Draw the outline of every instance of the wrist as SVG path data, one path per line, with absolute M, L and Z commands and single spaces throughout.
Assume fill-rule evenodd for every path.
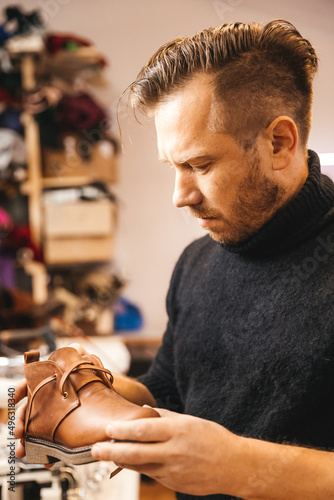
M 287 453 L 287 447 L 264 441 L 245 437 L 240 437 L 240 451 L 239 462 L 241 483 L 239 485 L 240 489 L 238 495 L 246 500 L 269 500 L 272 496 L 272 487 L 276 484 L 277 478 L 292 459 Z
M 246 437 L 235 435 L 235 451 L 234 455 L 235 467 L 235 478 L 234 485 L 237 490 L 233 495 L 240 498 L 247 499 L 253 498 L 254 492 L 253 484 L 256 473 L 256 466 L 254 459 L 253 440 Z
M 212 493 L 226 494 L 240 498 L 248 499 L 253 492 L 251 477 L 254 472 L 252 460 L 252 444 L 250 439 L 245 437 L 234 434 L 222 428 L 224 434 L 222 438 L 220 450 L 221 450 L 221 460 L 216 465 L 215 476 L 219 482 L 218 487 Z
M 229 444 L 226 448 L 227 441 L 225 436 L 224 445 L 222 451 L 225 456 L 225 463 L 228 462 L 228 468 L 224 470 L 228 473 L 222 475 L 222 467 L 218 473 L 222 480 L 219 491 L 219 493 L 230 495 L 247 500 L 254 500 L 267 499 L 266 494 L 268 490 L 268 471 L 272 469 L 272 464 L 263 449 L 263 445 L 270 444 L 258 440 L 229 433 Z M 231 450 L 229 454 L 225 453 L 227 449 Z M 229 478 L 229 483 L 227 484 L 226 478 Z

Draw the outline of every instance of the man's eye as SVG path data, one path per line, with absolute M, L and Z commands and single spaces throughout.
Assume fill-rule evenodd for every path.
M 196 172 L 200 172 L 205 170 L 206 169 L 211 165 L 209 164 L 205 164 L 203 165 L 189 165 L 189 167 L 190 167 L 192 171 Z

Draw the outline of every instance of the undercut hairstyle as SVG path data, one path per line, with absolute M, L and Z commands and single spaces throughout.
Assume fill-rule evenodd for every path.
M 151 115 L 157 105 L 179 90 L 191 79 L 200 73 L 208 75 L 212 86 L 213 102 L 210 118 L 210 128 L 230 134 L 246 149 L 251 147 L 259 133 L 269 125 L 277 116 L 286 115 L 292 118 L 297 126 L 301 146 L 306 149 L 311 123 L 311 112 L 313 96 L 313 79 L 318 67 L 318 58 L 310 42 L 302 36 L 292 24 L 283 20 L 274 20 L 263 26 L 257 23 L 246 24 L 242 23 L 227 24 L 203 30 L 190 37 L 178 38 L 162 46 L 141 70 L 135 82 L 131 83 L 129 96 L 132 107 L 146 115 Z

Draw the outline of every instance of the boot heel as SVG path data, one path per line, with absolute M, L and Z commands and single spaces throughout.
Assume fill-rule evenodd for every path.
M 53 457 L 49 456 L 40 444 L 29 441 L 26 441 L 25 444 L 26 458 L 28 463 L 35 464 L 46 464 L 53 463 L 58 461 L 58 459 Z

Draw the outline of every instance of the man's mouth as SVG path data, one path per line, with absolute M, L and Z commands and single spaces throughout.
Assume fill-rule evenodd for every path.
M 221 219 L 221 215 L 214 211 L 209 209 L 204 211 L 199 210 L 193 207 L 188 207 L 188 211 L 191 216 L 197 219 L 200 226 L 204 228 L 209 228 L 212 224 L 223 219 Z
M 210 223 L 215 219 L 211 217 L 206 218 L 198 217 L 197 219 L 200 226 L 203 227 L 207 227 L 211 224 Z

